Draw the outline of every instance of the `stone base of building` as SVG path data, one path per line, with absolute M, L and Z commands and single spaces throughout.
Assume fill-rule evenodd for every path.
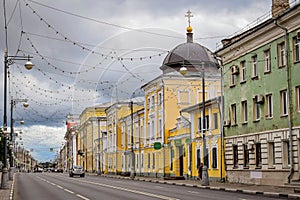
M 270 171 L 266 170 L 266 171 L 246 170 L 229 170 L 226 172 L 227 176 L 227 181 L 231 183 L 253 184 L 256 185 L 283 185 L 289 182 L 288 181 L 289 170 L 278 170 Z

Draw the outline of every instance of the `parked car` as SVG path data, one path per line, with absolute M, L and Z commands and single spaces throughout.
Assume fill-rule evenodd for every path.
M 86 176 L 85 175 L 85 174 L 84 170 L 82 166 L 73 166 L 73 168 L 71 168 L 69 172 L 69 176 L 72 177 L 75 175 L 82 177 Z
M 63 173 L 63 169 L 59 168 L 53 168 L 52 171 L 53 172 L 59 173 Z

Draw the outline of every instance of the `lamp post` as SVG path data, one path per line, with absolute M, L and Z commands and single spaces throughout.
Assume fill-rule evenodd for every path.
M 9 155 L 9 160 L 10 164 L 9 173 L 9 180 L 13 180 L 14 168 L 13 150 L 14 143 L 13 139 L 14 135 L 14 130 L 13 126 L 14 122 L 13 115 L 13 109 L 19 101 L 20 102 L 24 102 L 23 104 L 24 108 L 26 108 L 30 105 L 27 103 L 27 99 L 15 99 L 11 98 L 10 117 L 10 123 L 11 121 L 10 128 L 10 138 Z M 24 122 L 23 120 L 19 123 L 24 124 Z
M 134 147 L 134 143 L 133 128 L 133 102 L 131 99 L 130 103 L 131 117 L 131 167 L 130 178 L 133 179 L 135 178 L 135 160 Z
M 3 123 L 4 143 L 4 158 L 2 171 L 1 180 L 1 189 L 9 189 L 8 183 L 8 179 L 7 160 L 7 78 L 9 65 L 11 65 L 13 64 L 15 60 L 27 60 L 27 62 L 25 64 L 25 68 L 29 70 L 32 69 L 33 65 L 30 61 L 30 59 L 33 57 L 27 56 L 8 56 L 8 52 L 9 51 L 5 50 L 4 55 L 4 100 L 3 119 Z
M 203 147 L 204 159 L 204 163 L 203 170 L 207 169 L 205 173 L 207 173 L 208 155 L 207 156 L 206 141 L 206 128 L 205 111 L 206 110 L 205 103 L 205 73 L 204 62 L 202 62 L 201 65 L 201 69 L 202 87 L 202 131 Z M 202 178 L 202 185 L 209 185 L 208 178 L 207 176 L 204 176 Z M 186 74 L 188 70 L 187 68 L 183 66 L 179 70 L 182 75 L 186 75 Z M 208 179 L 204 180 L 205 177 Z

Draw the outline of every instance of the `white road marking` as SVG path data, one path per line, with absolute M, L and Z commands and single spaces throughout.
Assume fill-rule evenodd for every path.
M 78 181 L 92 184 L 96 185 L 100 185 L 101 186 L 115 189 L 129 192 L 138 194 L 148 196 L 157 198 L 167 200 L 180 200 L 176 198 L 175 198 L 162 195 L 155 194 L 141 191 L 133 190 L 134 189 L 129 189 L 121 187 L 115 186 L 104 184 L 98 183 L 87 181 L 82 180 L 78 180 Z
M 198 194 L 200 192 L 192 191 L 188 191 L 189 193 Z
M 63 187 L 59 185 L 56 185 L 58 188 L 63 189 Z
M 74 194 L 74 192 L 67 189 L 65 189 L 63 190 L 69 193 Z
M 85 200 L 91 200 L 81 195 L 77 194 L 76 195 L 76 196 L 81 198 Z

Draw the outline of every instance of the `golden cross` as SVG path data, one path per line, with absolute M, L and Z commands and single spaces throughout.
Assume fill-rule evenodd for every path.
M 189 10 L 188 10 L 186 15 L 184 16 L 188 18 L 188 23 L 190 27 L 190 18 L 194 16 L 190 13 L 193 13 Z

